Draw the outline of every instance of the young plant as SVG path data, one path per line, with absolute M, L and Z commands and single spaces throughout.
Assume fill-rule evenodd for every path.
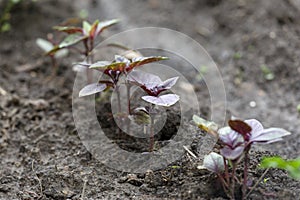
M 87 62 L 89 63 L 93 63 L 93 56 L 92 52 L 94 48 L 96 38 L 102 33 L 102 31 L 111 26 L 119 22 L 116 18 L 112 20 L 104 21 L 100 22 L 99 20 L 94 21 L 94 23 L 92 24 L 88 23 L 90 22 L 84 21 L 82 23 L 82 27 L 70 26 L 58 26 L 52 27 L 56 30 L 60 32 L 63 32 L 68 34 L 60 43 L 54 46 L 51 50 L 47 52 L 47 55 L 52 56 L 58 51 L 62 49 L 69 48 L 75 49 L 77 51 L 81 54 L 82 54 L 87 58 Z M 87 68 L 86 70 L 88 82 L 91 82 L 92 76 L 91 71 Z M 81 42 L 82 42 L 84 47 L 84 50 L 79 49 L 74 46 Z
M 179 77 L 175 77 L 165 80 L 167 81 L 162 81 L 158 76 L 148 73 L 140 71 L 133 71 L 126 77 L 129 82 L 138 86 L 145 91 L 148 95 L 142 96 L 142 99 L 147 102 L 152 104 L 149 108 L 145 109 L 149 115 L 151 120 L 150 123 L 150 141 L 151 139 L 150 147 L 150 151 L 154 150 L 153 149 L 154 143 L 154 121 L 156 113 L 154 106 L 159 106 L 168 107 L 173 105 L 180 100 L 179 96 L 175 94 L 168 94 L 160 95 L 162 92 L 171 89 L 171 87 L 175 85 Z
M 175 104 L 179 99 L 179 96 L 175 94 L 168 94 L 160 95 L 161 92 L 171 89 L 171 87 L 175 85 L 179 77 L 175 77 L 165 80 L 167 81 L 162 81 L 158 76 L 148 73 L 140 71 L 134 71 L 128 75 L 127 78 L 128 81 L 138 86 L 144 90 L 148 95 L 142 97 L 143 100 L 150 103 L 155 105 L 168 107 Z
M 61 43 L 55 46 L 52 50 L 48 52 L 48 54 L 52 54 L 61 49 L 66 48 L 72 47 L 78 43 L 83 42 L 85 50 L 80 52 L 86 56 L 87 58 L 94 48 L 94 44 L 95 40 L 100 34 L 102 31 L 111 26 L 117 23 L 118 23 L 119 20 L 115 19 L 112 20 L 104 21 L 100 22 L 99 20 L 94 21 L 94 23 L 92 24 L 88 23 L 90 22 L 84 21 L 82 23 L 82 27 L 68 26 L 54 26 L 53 28 L 58 31 L 67 33 L 68 35 Z
M 79 64 L 89 68 L 97 70 L 104 73 L 108 78 L 104 80 L 100 80 L 96 83 L 90 84 L 86 86 L 80 91 L 79 95 L 80 97 L 90 95 L 104 91 L 106 88 L 110 87 L 115 88 L 117 94 L 118 102 L 118 109 L 121 113 L 120 93 L 119 88 L 119 78 L 123 75 L 127 76 L 133 69 L 137 67 L 145 64 L 167 59 L 166 57 L 157 56 L 147 57 L 140 57 L 129 59 L 119 55 L 116 55 L 114 60 L 112 62 L 108 61 L 99 61 L 92 64 L 84 63 Z M 131 86 L 125 77 L 125 84 L 127 88 L 128 115 L 131 110 L 130 105 L 130 88 Z
M 1 9 L 0 20 L 0 33 L 2 32 L 6 32 L 10 30 L 11 28 L 11 24 L 9 22 L 12 14 L 11 12 L 14 6 L 23 1 L 21 0 L 9 0 L 5 2 L 6 4 L 2 11 Z M 2 3 L 5 1 L 1 1 L 0 3 Z
M 236 173 L 236 169 L 239 163 L 243 160 L 244 164 L 243 180 L 242 185 L 242 198 L 245 199 L 247 195 L 246 196 L 248 176 L 249 152 L 252 146 L 261 143 L 272 143 L 281 140 L 285 136 L 290 135 L 290 133 L 283 129 L 279 128 L 272 128 L 264 129 L 262 125 L 258 120 L 254 119 L 244 120 L 246 121 L 236 120 L 229 120 L 228 124 L 229 126 L 217 130 L 218 137 L 224 146 L 220 149 L 220 155 L 213 152 L 206 156 L 202 165 L 209 170 L 215 172 L 221 180 L 225 193 L 227 194 L 229 198 L 234 199 L 235 197 L 235 183 L 238 179 Z M 194 122 L 198 125 L 199 122 L 198 117 L 194 117 Z M 221 155 L 223 159 L 219 159 Z M 232 166 L 230 171 L 229 166 Z
M 291 177 L 297 180 L 300 180 L 300 158 L 295 159 L 291 160 L 285 160 L 282 158 L 278 156 L 274 156 L 276 157 L 267 157 L 263 158 L 260 164 L 260 167 L 263 168 L 274 168 L 286 170 L 290 176 Z
M 68 49 L 61 49 L 52 54 L 47 54 L 48 52 L 54 48 L 55 44 L 54 40 L 53 42 L 52 34 L 49 34 L 48 36 L 48 40 L 47 40 L 40 38 L 39 37 L 36 41 L 36 44 L 44 51 L 45 55 L 49 57 L 51 59 L 52 67 L 53 68 L 52 71 L 51 75 L 50 75 L 48 80 L 52 80 L 50 79 L 53 78 L 56 73 L 58 68 L 58 64 L 57 60 L 60 58 L 66 57 L 67 56 L 69 52 Z

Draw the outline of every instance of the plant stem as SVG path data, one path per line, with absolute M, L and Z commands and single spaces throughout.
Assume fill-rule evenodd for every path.
M 222 184 L 223 189 L 227 196 L 230 197 L 230 195 L 231 195 L 229 191 L 228 192 L 229 187 L 222 175 L 218 174 L 217 175 Z
M 90 43 L 89 54 L 91 58 L 91 61 L 93 64 L 94 60 L 94 55 L 93 51 L 94 47 L 94 39 L 90 39 Z
M 58 66 L 57 61 L 54 56 L 49 57 L 51 58 L 52 68 L 51 75 L 47 77 L 45 81 L 46 83 L 52 80 L 56 75 L 58 70 Z
M 150 145 L 149 152 L 152 152 L 154 147 L 154 116 L 151 116 L 150 132 Z
M 130 91 L 131 87 L 127 81 L 126 81 L 125 85 L 126 83 L 127 95 L 127 103 L 128 115 L 132 114 L 131 113 L 131 108 L 130 95 Z
M 91 64 L 92 62 L 91 63 L 91 58 L 87 57 L 89 56 L 90 49 L 88 44 L 88 40 L 86 38 L 83 42 L 85 47 L 85 55 L 88 63 Z M 92 82 L 92 73 L 90 69 L 88 67 L 86 70 L 87 82 L 88 84 Z
M 228 166 L 226 162 L 226 158 L 224 156 L 223 159 L 225 170 L 225 178 L 228 186 L 230 183 L 229 179 Z
M 118 112 L 121 113 L 121 101 L 119 87 L 118 85 L 114 86 L 116 87 L 117 98 L 118 104 Z
M 231 181 L 231 190 L 230 188 L 231 194 L 231 199 L 235 199 L 235 175 L 237 163 L 233 162 L 232 174 Z
M 242 189 L 242 199 L 245 199 L 247 187 L 247 183 L 248 169 L 248 153 L 250 149 L 250 147 L 247 147 L 244 155 L 244 177 Z

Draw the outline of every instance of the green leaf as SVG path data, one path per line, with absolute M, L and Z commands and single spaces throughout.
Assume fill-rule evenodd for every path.
M 67 56 L 69 52 L 69 50 L 67 49 L 59 49 L 55 54 L 55 56 L 54 54 L 55 58 L 62 58 Z
M 99 20 L 96 20 L 91 26 L 89 32 L 88 33 L 89 37 L 94 38 L 96 36 L 95 33 L 99 23 Z
M 82 33 L 82 28 L 78 27 L 70 26 L 71 27 L 61 26 L 55 26 L 52 28 L 58 31 L 63 32 L 70 34 L 81 33 Z
M 299 158 L 292 160 L 285 160 L 280 157 L 264 157 L 260 164 L 261 169 L 262 168 L 274 168 L 286 170 L 292 178 L 299 180 L 300 180 L 300 158 Z
M 265 65 L 262 65 L 261 68 L 261 72 L 262 70 L 265 79 L 268 80 L 273 80 L 275 77 L 274 73 Z
M 1 26 L 1 32 L 6 32 L 10 30 L 11 29 L 11 25 L 7 22 L 5 23 Z
M 91 24 L 86 21 L 83 21 L 82 28 L 83 26 L 83 34 L 87 36 L 89 35 L 91 28 L 92 27 Z
M 99 34 L 105 29 L 119 22 L 121 20 L 117 19 L 113 19 L 111 20 L 103 21 L 99 22 L 97 28 L 95 32 L 95 37 Z
M 66 48 L 76 44 L 83 40 L 87 38 L 87 36 L 83 36 L 78 34 L 73 34 L 68 36 L 58 45 L 60 49 L 62 48 Z
M 131 64 L 130 62 L 130 66 L 125 70 L 130 71 L 134 68 L 145 64 L 146 64 L 159 61 L 163 60 L 167 60 L 169 59 L 168 57 L 156 56 L 152 56 L 150 57 L 139 57 L 133 58 Z
M 93 64 L 89 67 L 90 69 L 107 70 L 109 69 L 114 70 L 124 71 L 124 70 L 127 65 L 126 63 L 120 62 L 116 62 L 112 63 L 108 61 L 101 61 L 97 62 Z
M 46 52 L 48 52 L 54 48 L 54 45 L 50 42 L 46 40 L 41 38 L 37 38 L 36 43 L 40 48 Z

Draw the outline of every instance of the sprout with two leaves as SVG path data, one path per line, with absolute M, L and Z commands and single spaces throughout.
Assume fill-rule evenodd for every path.
M 207 126 L 213 122 L 209 122 L 195 115 L 193 118 L 196 124 L 200 127 L 200 126 L 205 127 L 211 131 L 217 134 L 223 146 L 220 150 L 220 154 L 215 153 L 213 152 L 205 156 L 203 164 L 203 167 L 217 174 L 221 181 L 224 189 L 229 198 L 234 199 L 235 197 L 235 183 L 238 179 L 236 175 L 236 169 L 239 163 L 243 160 L 244 164 L 243 180 L 242 185 L 242 190 L 243 200 L 250 194 L 246 194 L 247 188 L 248 175 L 249 153 L 250 150 L 253 145 L 271 143 L 282 140 L 284 136 L 290 135 L 290 132 L 280 128 L 270 128 L 264 129 L 262 124 L 258 120 L 254 119 L 244 120 L 246 121 L 238 120 L 229 120 L 228 125 L 230 126 L 219 129 L 214 126 L 211 128 Z M 229 173 L 229 164 L 231 167 L 231 173 Z

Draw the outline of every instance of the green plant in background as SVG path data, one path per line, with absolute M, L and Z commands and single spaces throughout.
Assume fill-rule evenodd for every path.
M 239 120 L 229 120 L 228 126 L 218 129 L 215 123 L 207 121 L 195 115 L 192 120 L 204 131 L 215 133 L 222 144 L 219 154 L 212 152 L 204 157 L 203 167 L 217 174 L 217 175 L 221 182 L 225 192 L 230 199 L 235 199 L 236 187 L 237 182 L 242 188 L 242 199 L 247 199 L 251 191 L 247 193 L 248 185 L 248 167 L 250 159 L 249 152 L 253 145 L 276 142 L 280 140 L 285 136 L 290 135 L 290 133 L 283 129 L 279 128 L 272 128 L 264 129 L 261 123 L 255 119 L 251 119 L 243 121 Z M 243 161 L 243 177 L 239 177 L 236 172 L 238 165 Z
M 260 167 L 263 168 L 274 168 L 279 169 L 286 170 L 291 177 L 295 179 L 300 180 L 300 158 L 295 159 L 291 160 L 285 160 L 282 158 L 278 156 L 274 156 L 276 157 L 267 157 L 263 158 L 260 164 Z
M 240 52 L 236 52 L 233 56 L 233 58 L 237 60 L 242 58 L 242 54 Z
M 0 17 L 0 31 L 2 32 L 6 32 L 10 30 L 11 28 L 10 22 L 9 21 L 11 18 L 11 11 L 14 6 L 22 1 L 23 0 L 9 0 L 7 1 L 2 14 Z
M 300 113 L 300 104 L 298 104 L 297 109 L 298 113 Z
M 0 16 L 0 32 L 6 32 L 11 30 L 11 26 L 10 21 L 12 13 L 11 12 L 13 8 L 14 7 L 18 4 L 22 2 L 24 2 L 24 0 L 9 0 L 5 1 L 0 2 L 0 3 L 4 2 L 4 8 L 2 14 Z M 38 0 L 31 0 L 31 2 L 35 2 Z
M 272 72 L 270 68 L 269 68 L 265 65 L 261 65 L 261 67 L 260 67 L 265 79 L 268 80 L 273 80 L 275 77 L 274 73 Z
M 53 35 L 52 34 L 48 34 L 48 40 L 42 39 L 43 38 L 39 38 L 36 40 L 36 44 L 44 51 L 45 55 L 49 57 L 51 61 L 53 69 L 52 68 L 52 73 L 46 81 L 48 81 L 52 79 L 55 75 L 57 72 L 58 66 L 58 62 L 57 60 L 59 59 L 67 56 L 69 52 L 68 49 L 61 49 L 57 51 L 53 54 L 46 54 L 50 51 L 55 47 L 55 43 L 53 39 Z

